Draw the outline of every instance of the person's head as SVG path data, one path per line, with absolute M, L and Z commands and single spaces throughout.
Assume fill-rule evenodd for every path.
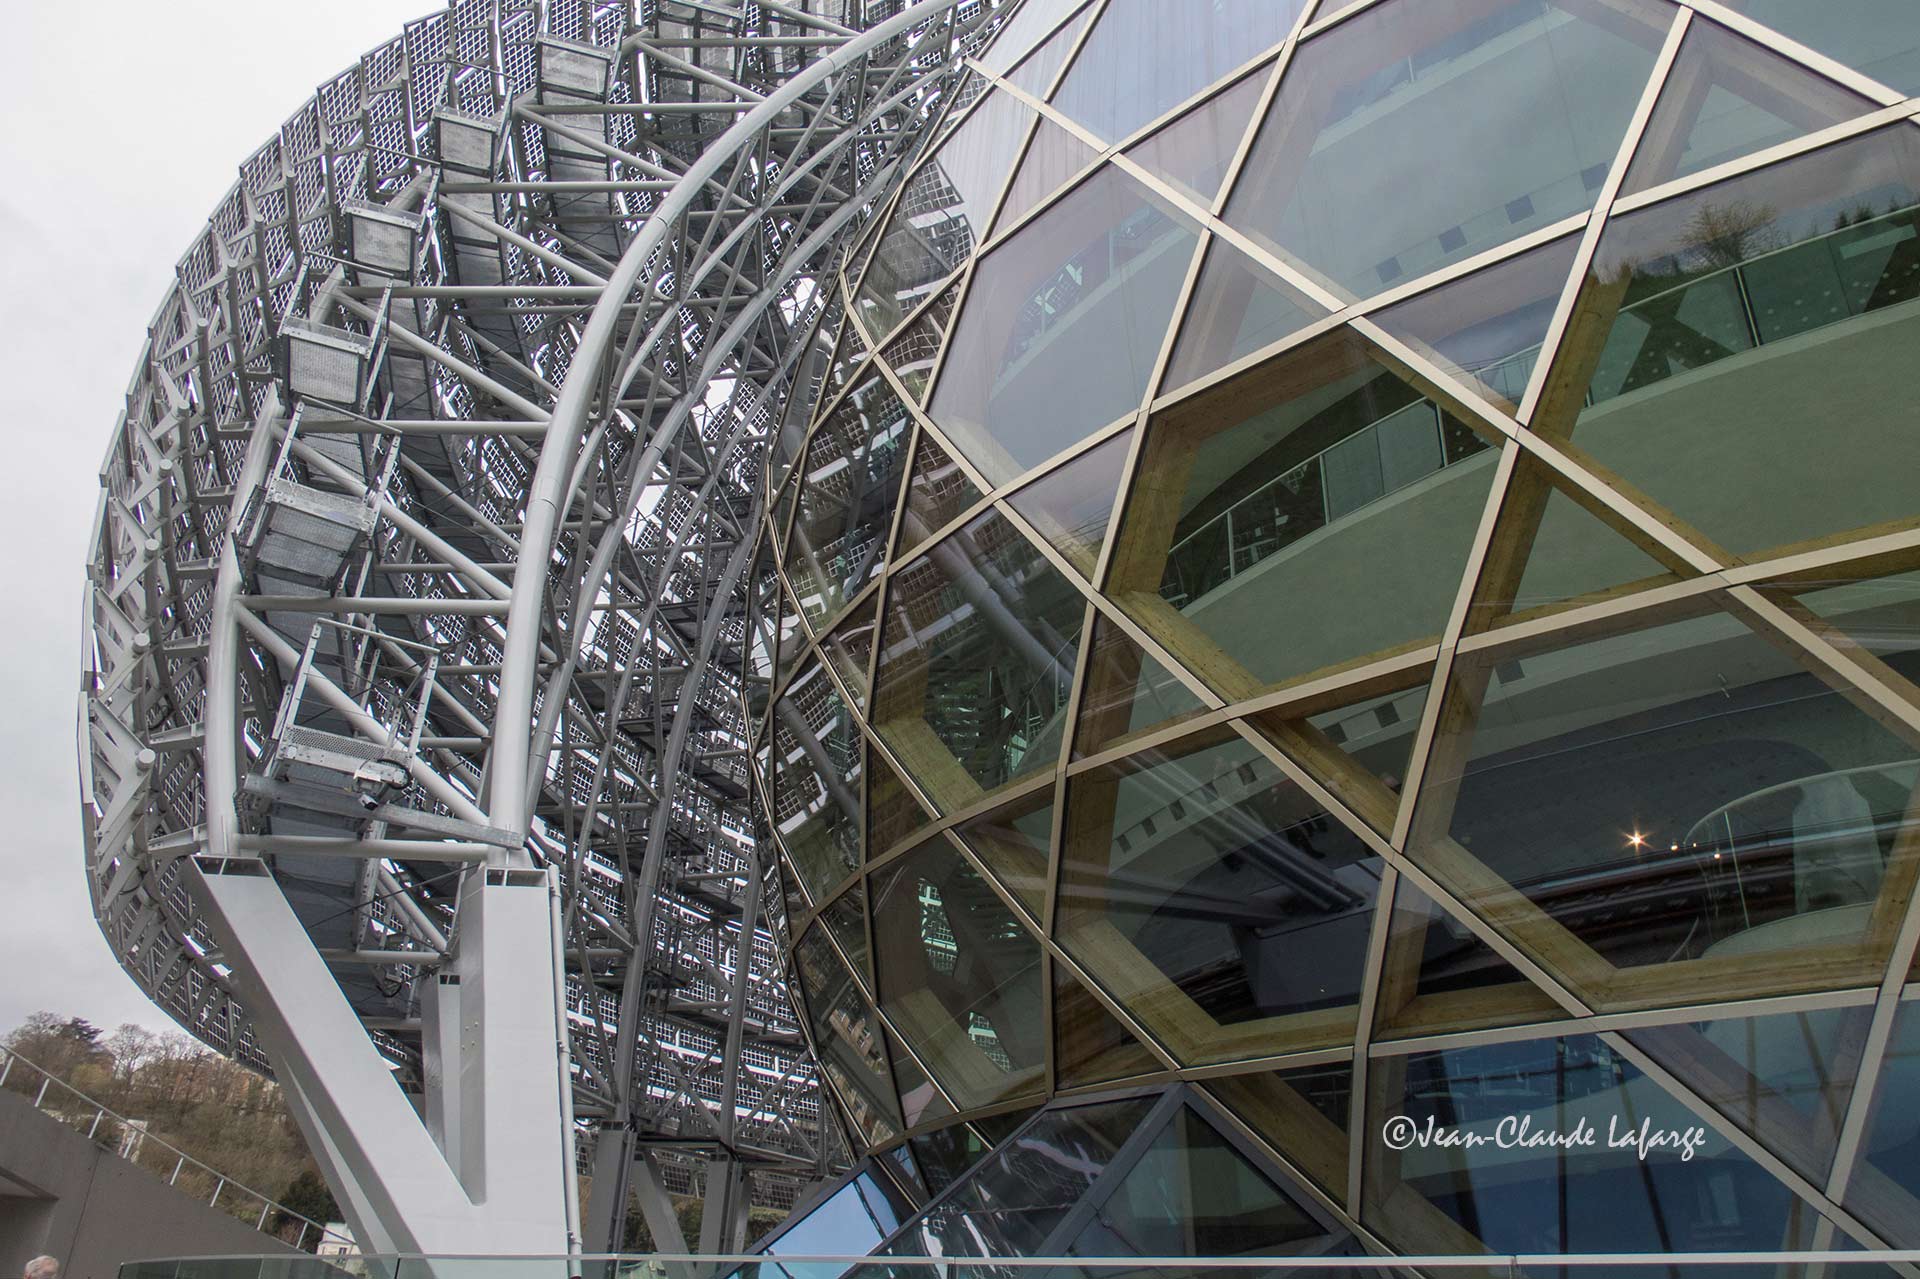
M 24 1268 L 23 1279 L 59 1279 L 60 1267 L 58 1260 L 51 1255 L 41 1255 L 30 1260 Z

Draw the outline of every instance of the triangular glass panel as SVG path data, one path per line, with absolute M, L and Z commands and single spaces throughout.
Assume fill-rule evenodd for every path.
M 1074 13 L 1081 0 L 1037 0 L 1018 7 L 978 56 L 979 62 L 997 75 L 1003 76 L 1059 25 L 1063 18 L 1073 13 L 1076 25 L 1084 23 L 1084 13 Z
M 1163 392 L 1175 390 L 1305 327 L 1323 313 L 1318 307 L 1223 238 L 1216 238 L 1209 248 L 1162 383 Z
M 1382 680 L 1393 688 L 1369 695 L 1354 693 L 1355 701 L 1303 715 L 1298 711 L 1270 711 L 1251 717 L 1254 726 L 1382 834 L 1390 834 L 1394 826 L 1399 796 L 1427 698 L 1430 669 L 1421 667 Z
M 861 736 L 840 694 L 816 661 L 809 661 L 775 705 L 771 787 L 773 820 L 782 847 L 811 901 L 819 902 L 859 866 Z
M 958 810 L 1015 779 L 1056 764 L 1084 616 L 1084 598 L 1013 524 L 991 510 L 961 528 L 891 578 L 873 708 L 874 727 L 900 762 L 944 812 Z
M 865 604 L 856 608 L 833 629 L 820 643 L 820 648 L 851 695 L 855 707 L 862 712 L 866 710 L 868 689 L 868 667 L 873 645 L 877 616 L 877 594 Z
M 872 969 L 865 914 L 865 884 L 857 879 L 845 892 L 828 902 L 821 910 L 821 919 L 845 956 L 868 983 L 872 983 Z
M 1007 499 L 1009 504 L 1086 576 L 1092 578 L 1123 475 L 1134 432 L 1127 431 L 1106 441 L 1025 486 Z
M 774 591 L 779 612 L 779 628 L 777 636 L 774 679 L 776 688 L 781 686 L 807 649 L 809 638 L 803 626 L 800 611 L 785 588 L 776 586 Z
M 1825 1181 L 1853 1088 L 1855 1068 L 1871 1022 L 1871 1006 L 1828 1008 L 1750 1018 L 1733 1018 L 1651 1027 L 1623 1032 L 1628 1040 L 1674 1074 L 1696 1094 L 1817 1185 Z
M 799 456 L 801 447 L 816 410 L 832 392 L 827 387 L 844 312 L 837 301 L 825 308 L 808 337 L 805 349 L 787 383 L 788 394 L 782 408 L 781 425 L 769 449 L 769 474 L 774 490 L 784 484 Z M 776 535 L 784 536 L 784 525 L 780 525 Z
M 1190 264 L 1198 233 L 1192 221 L 1113 166 L 1094 173 L 979 259 L 948 344 L 947 369 L 932 392 L 929 412 L 948 438 L 994 483 L 1003 483 L 1137 409 L 1147 386 Z
M 1061 67 L 1093 9 L 1089 6 L 1077 13 L 1007 76 L 1009 82 L 1031 96 L 1045 100 Z
M 1066 951 L 1184 1063 L 1205 1064 L 1352 1043 L 1368 939 L 1383 864 L 1370 847 L 1322 809 L 1252 744 L 1223 728 L 1079 775 L 1069 782 L 1067 821 L 1056 910 L 1058 935 Z
M 1874 108 L 1874 103 L 1708 20 L 1692 23 L 1644 131 L 1622 187 L 1622 195 L 1635 193 L 1853 118 Z
M 1096 614 L 1083 696 L 1076 724 L 1074 751 L 1076 758 L 1095 754 L 1131 737 L 1208 709 L 1205 701 L 1132 640 L 1126 631 L 1103 614 Z
M 1149 171 L 1180 188 L 1202 206 L 1210 208 L 1241 141 L 1270 69 L 1263 67 L 1129 148 L 1125 154 Z
M 916 403 L 921 402 L 943 343 L 946 327 L 952 311 L 958 286 L 944 292 L 884 347 L 883 356 Z
M 857 1128 L 870 1145 L 897 1136 L 901 1123 L 896 1094 L 881 1045 L 882 1027 L 845 964 L 834 950 L 820 925 L 808 929 L 795 945 L 794 954 L 820 1064 L 850 1112 Z
M 904 1228 L 894 1242 L 874 1255 L 1021 1257 L 1042 1255 L 1041 1246 L 1065 1218 L 1078 1207 L 1145 1116 L 1154 1097 L 1049 1109 L 1032 1120 L 1016 1140 L 1002 1140 L 937 1202 Z M 947 1168 L 965 1160 L 970 1146 L 950 1128 L 939 1131 L 941 1149 L 927 1153 Z M 982 1136 L 992 1141 L 996 1134 L 984 1131 L 993 1121 L 981 1122 Z M 921 1139 L 915 1139 L 916 1154 L 922 1154 Z
M 1798 0 L 1731 0 L 1730 7 L 1750 16 L 1798 42 L 1905 94 L 1920 93 L 1920 10 L 1896 0 L 1825 0 L 1819 5 L 1807 5 Z
M 891 1031 L 885 1035 L 899 1092 L 904 1122 L 910 1128 L 935 1122 L 954 1113 L 952 1106 Z
M 1370 1146 L 1360 1215 L 1390 1246 L 1404 1251 L 1606 1253 L 1775 1250 L 1798 1201 L 1787 1187 L 1599 1035 L 1578 1034 L 1375 1059 L 1368 1066 L 1368 1132 L 1389 1134 L 1388 1141 Z
M 1913 835 L 1907 790 L 1889 781 L 1912 768 L 1912 743 L 1854 704 L 1857 694 L 1703 599 L 1663 612 L 1656 626 L 1511 650 L 1460 651 L 1407 845 L 1408 855 L 1536 962 L 1602 1012 L 1694 1002 L 1705 989 L 1728 1001 L 1879 982 L 1912 886 L 1914 859 L 1886 854 Z
M 868 821 L 868 859 L 876 858 L 923 828 L 933 820 L 880 752 L 869 748 L 870 775 Z
M 983 815 L 968 820 L 957 829 L 960 837 L 978 856 L 989 872 L 1024 905 L 1031 917 L 1042 919 L 1048 886 L 1053 817 L 1053 789 L 1049 786 Z
M 1128 1030 L 1058 961 L 1054 962 L 1053 1013 L 1056 1040 L 1055 1069 L 1062 1089 L 1110 1082 L 1160 1071 L 1164 1064 Z
M 1468 615 L 1467 632 L 1475 633 L 1555 609 L 1673 582 L 1679 577 L 1563 492 L 1545 466 L 1526 456 L 1519 464 L 1510 483 Z
M 937 1197 L 951 1184 L 975 1165 L 991 1148 L 967 1123 L 955 1123 L 942 1128 L 911 1138 L 909 1144 L 927 1182 L 930 1196 Z
M 1920 1247 L 1920 1114 L 1910 1102 L 1920 1091 L 1920 1001 L 1900 1005 L 1885 1051 L 1853 1175 L 1848 1186 L 1846 1206 L 1868 1220 L 1898 1247 Z
M 1092 1218 L 1066 1248 L 1069 1256 L 1225 1257 L 1353 1250 L 1346 1232 L 1317 1218 L 1272 1180 L 1192 1106 L 1182 1106 L 1111 1193 L 1094 1206 Z M 1337 1233 L 1347 1246 L 1327 1247 Z
M 1642 94 L 1672 20 L 1670 6 L 1637 0 L 1596 9 L 1578 0 L 1531 0 L 1494 7 L 1379 3 L 1313 38 L 1309 55 L 1292 61 L 1225 208 L 1226 221 L 1356 299 L 1369 297 L 1591 208 Z M 1407 174 L 1420 173 L 1417 198 L 1408 198 Z M 1547 109 L 1548 103 L 1578 102 L 1579 110 Z M 1523 149 L 1489 143 L 1525 137 Z
M 1150 420 L 1135 473 L 1153 480 L 1133 485 L 1108 571 L 1106 590 L 1145 630 L 1230 702 L 1256 695 L 1265 689 L 1384 660 L 1438 639 L 1454 605 L 1496 470 L 1497 450 L 1397 376 L 1362 342 L 1343 329 L 1180 402 Z
M 1567 1014 L 1546 992 L 1525 977 L 1471 930 L 1443 910 L 1405 875 L 1397 883 L 1376 1004 L 1375 1033 L 1381 1040 L 1563 1019 Z
M 874 873 L 871 903 L 878 996 L 891 1024 L 959 1106 L 968 1110 L 1039 1093 L 1043 1087 L 1046 1029 L 1042 1018 L 1040 944 L 966 858 L 943 837 L 937 836 Z
M 1026 1107 L 978 1118 L 971 1122 L 996 1148 L 1018 1132 L 1037 1111 L 1039 1107 Z
M 987 221 L 1018 155 L 1032 111 L 1006 91 L 991 92 L 906 182 L 891 222 L 859 286 L 854 305 L 862 326 L 876 340 L 891 332 L 916 304 L 964 263 L 984 237 Z
M 1109 142 L 1119 142 L 1238 67 L 1254 55 L 1279 43 L 1289 32 L 1304 0 L 1211 0 L 1203 17 L 1173 21 L 1161 0 L 1111 0 L 1054 96 L 1055 107 Z
M 1043 117 L 1039 123 L 1026 156 L 1008 191 L 994 224 L 997 232 L 1013 225 L 1027 212 L 1056 191 L 1071 177 L 1096 158 L 1097 152 L 1073 134 Z
M 1554 312 L 1572 274 L 1580 236 L 1570 235 L 1420 294 L 1377 313 L 1374 318 L 1382 329 L 1406 342 L 1507 414 L 1516 413 L 1537 363 Z
M 1798 581 L 1785 588 L 1794 591 L 1798 602 L 1829 628 L 1828 638 L 1841 645 L 1865 652 L 1911 682 L 1920 682 L 1920 571 L 1852 580 Z M 1889 781 L 1911 787 L 1911 779 L 1903 775 Z
M 895 560 L 903 560 L 917 550 L 929 537 L 979 502 L 984 495 L 936 438 L 923 428 L 917 444 Z
M 1566 393 L 1543 401 L 1532 427 L 1549 434 L 1572 429 L 1572 444 L 1729 554 L 1753 562 L 1848 532 L 1914 517 L 1911 476 L 1920 464 L 1920 433 L 1912 430 L 1913 361 L 1920 331 L 1920 138 L 1905 124 L 1832 145 L 1609 221 L 1563 350 L 1590 357 L 1552 380 Z
M 811 624 L 819 624 L 838 614 L 845 602 L 884 569 L 886 546 L 902 481 L 914 418 L 886 379 L 871 375 L 848 393 L 819 425 L 808 445 L 799 479 L 800 494 L 785 556 L 786 571 Z
M 1268 1072 L 1230 1076 L 1210 1081 L 1204 1086 L 1214 1097 L 1312 1181 L 1339 1198 L 1346 1194 L 1353 1067 L 1347 1061 Z

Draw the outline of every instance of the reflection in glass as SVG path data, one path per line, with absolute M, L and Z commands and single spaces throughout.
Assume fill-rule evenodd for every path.
M 1340 290 L 1361 299 L 1590 208 L 1620 145 L 1673 13 L 1651 3 L 1588 4 L 1578 0 L 1514 0 L 1465 6 L 1389 0 L 1302 44 L 1226 208 L 1227 221 L 1314 271 Z
M 1597 1036 L 1580 1035 L 1378 1060 L 1369 1065 L 1369 1129 L 1379 1133 L 1390 1119 L 1424 1133 L 1428 1124 L 1492 1137 L 1501 1123 L 1536 1134 L 1590 1132 L 1592 1144 L 1564 1147 L 1511 1144 L 1370 1146 L 1362 1220 L 1407 1251 L 1626 1252 L 1777 1250 L 1797 1202 L 1784 1186 Z M 1636 1137 L 1645 1131 L 1696 1136 L 1690 1159 L 1671 1140 L 1639 1157 Z
M 950 288 L 922 311 L 886 345 L 882 353 L 883 357 L 916 402 L 921 400 L 942 346 L 947 323 L 951 315 L 958 286 Z
M 1056 1039 L 1056 1072 L 1062 1089 L 1113 1081 L 1163 1070 L 1162 1062 L 1130 1032 L 1058 960 L 1054 964 L 1054 1016 Z
M 870 776 L 868 818 L 868 858 L 876 858 L 928 824 L 932 819 L 877 748 L 869 748 Z
M 1231 700 L 1325 669 L 1382 658 L 1437 636 L 1450 612 L 1490 488 L 1496 455 L 1478 435 L 1384 368 L 1358 340 L 1339 332 L 1177 404 L 1151 420 L 1108 576 L 1107 592 L 1187 665 Z
M 1907 408 L 1915 389 L 1912 354 L 1920 324 L 1920 132 L 1901 124 L 1612 220 L 1603 237 L 1583 301 L 1586 330 L 1569 333 L 1575 350 L 1595 352 L 1585 402 L 1541 406 L 1549 427 L 1578 415 L 1572 442 L 1735 555 L 1748 556 L 1886 521 L 1912 522 L 1911 474 L 1920 463 L 1920 439 Z
M 1445 912 L 1408 877 L 1398 880 L 1376 1004 L 1376 1035 L 1382 1039 L 1562 1019 L 1566 1014 L 1551 996 L 1532 983 L 1471 930 Z
M 1847 1191 L 1846 1206 L 1863 1215 L 1897 1247 L 1920 1247 L 1920 1112 L 1910 1100 L 1920 1091 L 1920 1002 L 1908 1001 L 1899 1007 L 1887 1045 L 1855 1170 Z
M 1259 1073 L 1236 1075 L 1210 1081 L 1205 1086 L 1217 1099 L 1322 1188 L 1339 1197 L 1345 1197 L 1350 1144 L 1347 1133 L 1352 1102 L 1352 1069 L 1349 1061 Z
M 1084 613 L 1084 599 L 1026 538 L 999 514 L 988 511 L 891 578 L 874 705 L 875 727 L 894 753 L 945 812 L 961 807 L 1011 780 L 1053 765 L 1057 756 Z
M 910 1139 L 909 1144 L 926 1180 L 931 1195 L 937 1196 L 972 1166 L 990 1148 L 967 1124 L 957 1123 Z
M 906 449 L 913 423 L 905 405 L 884 379 L 873 375 L 849 392 L 817 428 L 806 450 L 798 507 L 786 552 L 787 571 L 810 622 L 817 624 L 836 614 L 847 600 L 881 571 L 906 459 Z
M 887 1176 L 876 1171 L 862 1171 L 820 1202 L 787 1221 L 774 1237 L 755 1245 L 757 1251 L 769 1257 L 823 1255 L 862 1255 L 878 1245 L 914 1212 L 912 1206 Z M 818 1265 L 782 1266 L 775 1262 L 744 1266 L 734 1273 L 741 1279 L 834 1279 L 831 1271 Z
M 1214 732 L 1072 778 L 1058 904 L 1060 937 L 1065 949 L 1181 1059 L 1199 1064 L 1351 1041 L 1381 863 L 1369 847 L 1328 815 L 1251 745 L 1236 735 Z
M 914 464 L 907 488 L 907 508 L 903 516 L 895 560 L 903 560 L 919 549 L 926 540 L 979 501 L 983 494 L 932 434 L 923 430 L 916 448 Z
M 975 852 L 984 866 L 1019 899 L 1035 919 L 1042 917 L 1049 879 L 1048 871 L 1054 808 L 1052 787 L 1047 787 L 962 823 L 955 832 Z
M 1176 185 L 1203 207 L 1211 207 L 1272 68 L 1262 67 L 1129 148 L 1125 154 L 1152 173 Z
M 1139 407 L 1198 237 L 1191 224 L 1114 167 L 1098 171 L 979 261 L 949 344 L 949 352 L 930 404 L 931 415 L 985 475 L 1002 483 Z
M 1814 6 L 1795 0 L 1732 0 L 1730 5 L 1798 42 L 1905 94 L 1920 93 L 1920 10 L 1902 0 L 1825 0 Z
M 1212 0 L 1202 18 L 1171 21 L 1162 0 L 1110 0 L 1056 93 L 1052 105 L 1109 142 L 1118 142 L 1241 65 L 1252 56 L 1280 42 L 1289 32 L 1304 0 Z
M 789 862 L 810 899 L 817 902 L 858 867 L 860 842 L 859 784 L 863 751 L 860 736 L 838 691 L 816 661 L 810 661 L 775 705 L 772 770 L 772 820 Z
M 1305 327 L 1322 313 L 1320 309 L 1225 239 L 1216 237 L 1209 247 L 1162 382 L 1162 393 L 1182 387 Z
M 853 611 L 822 640 L 819 647 L 851 694 L 858 709 L 865 710 L 867 698 L 867 673 L 876 631 L 877 598 Z
M 988 220 L 1017 158 L 1032 112 L 1004 90 L 990 93 L 909 179 L 855 297 L 855 312 L 875 342 L 889 334 L 915 305 L 957 269 L 985 237 Z
M 888 1076 L 880 1026 L 846 966 L 832 948 L 819 925 L 809 928 L 795 944 L 794 959 L 801 979 L 820 1065 L 868 1143 L 886 1140 L 897 1133 L 901 1122 L 893 1082 Z
M 1444 732 L 1426 776 L 1408 851 L 1482 916 L 1505 928 L 1516 944 L 1603 1008 L 1693 1001 L 1704 988 L 1724 998 L 1878 981 L 1913 877 L 1916 850 L 1905 816 L 1920 772 L 1916 749 L 1737 620 L 1713 613 L 1628 634 L 1457 662 L 1445 722 L 1477 707 L 1477 727 Z
M 1710 21 L 1692 23 L 1631 163 L 1621 194 L 1629 194 L 1724 163 L 1872 110 L 1872 103 Z
M 873 912 L 879 999 L 893 1025 L 964 1110 L 1038 1091 L 1041 1087 L 1046 1029 L 1041 1013 L 1040 947 L 996 893 L 945 839 L 937 837 L 873 875 Z
M 1019 170 L 1009 187 L 998 220 L 1000 227 L 1012 226 L 1024 214 L 1060 188 L 1067 180 L 1096 158 L 1097 152 L 1073 134 L 1042 117 Z
M 1120 627 L 1103 614 L 1096 614 L 1082 701 L 1076 725 L 1074 755 L 1077 759 L 1116 746 L 1127 738 L 1206 710 L 1206 703 L 1185 684 L 1151 656 Z
M 871 981 L 872 969 L 868 944 L 865 911 L 866 891 L 864 883 L 856 880 L 846 891 L 831 900 L 821 909 L 820 918 L 843 953 L 861 975 Z
M 1132 440 L 1132 431 L 1111 438 L 1016 492 L 1007 502 L 1085 575 L 1092 576 L 1112 513 Z
M 817 407 L 832 392 L 825 389 L 833 351 L 844 313 L 837 292 L 832 302 L 822 310 L 796 365 L 789 384 L 792 388 L 783 410 L 780 427 L 769 447 L 769 472 L 773 487 L 782 484 L 798 455 L 806 430 Z

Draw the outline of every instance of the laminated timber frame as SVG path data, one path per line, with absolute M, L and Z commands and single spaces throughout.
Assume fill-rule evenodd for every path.
M 104 468 L 87 574 L 80 753 L 87 868 L 97 921 L 135 981 L 204 1042 L 277 1077 L 362 1245 L 375 1251 L 533 1253 L 620 1246 L 631 1188 L 663 1247 L 682 1244 L 666 1191 L 705 1193 L 701 1247 L 737 1250 L 751 1197 L 779 1205 L 841 1158 L 780 974 L 768 916 L 782 908 L 752 834 L 744 745 L 747 564 L 760 518 L 762 444 L 783 410 L 821 287 L 1001 11 L 982 2 L 453 0 L 328 84 L 245 164 L 154 316 Z M 575 1173 L 591 1167 L 596 1188 L 583 1226 Z

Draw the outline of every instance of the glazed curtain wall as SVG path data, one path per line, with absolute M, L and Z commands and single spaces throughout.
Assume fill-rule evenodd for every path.
M 775 429 L 759 581 L 757 783 L 786 884 L 786 923 L 807 1025 L 849 1127 L 916 1203 L 957 1182 L 993 1203 L 982 1156 L 1024 1122 L 1040 1125 L 993 1157 L 1084 1168 L 1137 1137 L 1146 1119 L 1088 1116 L 1146 1088 L 1171 1152 L 1230 1142 L 1285 1191 L 1206 1247 L 1516 1251 L 1920 1245 L 1920 1129 L 1900 1102 L 1920 1059 L 1914 884 L 1920 860 L 1920 106 L 1920 8 L 1887 0 L 1675 4 L 1664 0 L 1211 0 L 1169 12 L 1150 0 L 1034 1 L 974 67 L 869 240 L 854 251 L 805 356 L 808 386 Z M 1393 1147 L 1392 1124 L 1567 1126 L 1616 1117 L 1707 1137 L 1693 1154 Z

